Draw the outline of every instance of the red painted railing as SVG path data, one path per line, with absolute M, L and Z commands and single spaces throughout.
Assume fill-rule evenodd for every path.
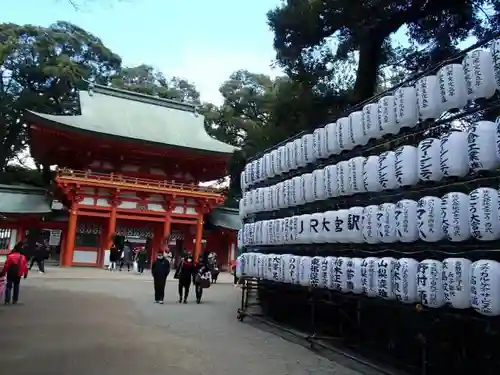
M 128 177 L 113 173 L 107 174 L 66 169 L 59 169 L 57 172 L 57 177 L 68 179 L 83 179 L 88 181 L 105 182 L 117 184 L 132 185 L 139 187 L 143 187 L 180 190 L 188 192 L 199 192 L 216 194 L 221 195 L 220 190 L 212 187 L 205 187 L 194 184 L 175 183 L 163 180 L 158 180 Z

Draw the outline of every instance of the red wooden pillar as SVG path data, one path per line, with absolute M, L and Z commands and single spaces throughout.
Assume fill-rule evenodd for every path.
M 72 208 L 69 213 L 69 217 L 67 235 L 65 245 L 64 253 L 62 259 L 61 265 L 68 267 L 72 266 L 76 234 L 76 228 L 78 215 L 76 209 Z
M 196 226 L 196 230 L 195 245 L 194 249 L 193 258 L 196 261 L 198 261 L 201 253 L 202 244 L 203 230 L 203 214 L 200 214 L 197 221 Z

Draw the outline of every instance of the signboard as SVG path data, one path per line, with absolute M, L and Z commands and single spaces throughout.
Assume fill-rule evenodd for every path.
M 62 231 L 60 230 L 50 230 L 49 245 L 50 246 L 57 246 L 60 244 Z

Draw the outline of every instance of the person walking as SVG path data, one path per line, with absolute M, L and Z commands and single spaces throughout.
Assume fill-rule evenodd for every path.
M 174 278 L 178 279 L 178 285 L 179 303 L 183 303 L 186 304 L 192 279 L 196 272 L 196 267 L 193 261 L 193 257 L 188 254 L 184 258 L 181 262 L 175 273 Z
M 119 261 L 119 252 L 115 244 L 112 244 L 110 248 L 109 259 L 109 271 L 113 271 L 116 270 L 117 266 L 117 262 Z
M 169 272 L 170 274 L 170 262 L 165 258 L 163 253 L 159 253 L 151 268 L 154 284 L 155 303 L 164 304 L 164 299 L 166 282 Z
M 143 274 L 148 255 L 146 250 L 145 247 L 142 247 L 137 253 L 136 257 L 138 272 L 141 274 Z
M 193 278 L 193 283 L 195 287 L 195 292 L 196 300 L 197 304 L 200 304 L 203 293 L 203 289 L 210 287 L 211 268 L 204 254 L 202 261 L 197 265 L 196 264 L 196 269 L 195 274 Z
M 122 260 L 120 264 L 120 272 L 125 264 L 127 267 L 127 271 L 130 272 L 130 269 L 133 264 L 133 251 L 129 242 L 125 242 L 123 249 Z
M 26 280 L 28 273 L 27 257 L 20 253 L 19 248 L 15 247 L 7 257 L 1 273 L 0 272 L 0 277 L 6 276 L 6 285 L 4 297 L 4 301 L 5 305 L 10 304 L 12 299 L 12 304 L 18 303 L 21 279 L 23 275 Z
M 45 272 L 44 263 L 47 253 L 47 251 L 44 245 L 39 242 L 36 242 L 34 249 L 33 255 L 30 262 L 29 266 L 29 270 L 31 270 L 35 262 L 36 262 L 38 268 L 40 273 L 44 274 Z

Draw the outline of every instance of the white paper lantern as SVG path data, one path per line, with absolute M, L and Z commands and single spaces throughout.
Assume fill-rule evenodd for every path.
M 270 176 L 276 176 L 280 174 L 281 174 L 279 161 L 278 158 L 278 150 L 274 150 L 270 152 L 270 160 L 272 172 Z
M 311 134 L 307 134 L 303 136 L 302 135 L 303 154 L 304 160 L 306 165 L 315 161 L 316 159 L 314 158 L 313 149 L 313 135 Z
M 362 273 L 362 266 L 363 258 L 350 258 L 347 262 L 346 271 L 346 283 L 347 291 L 356 294 L 363 294 Z
M 297 162 L 295 158 L 295 146 L 293 141 L 291 141 L 286 143 L 285 147 L 287 151 L 288 170 L 295 170 L 297 167 Z
M 378 125 L 381 130 L 382 134 L 395 134 L 399 133 L 400 129 L 400 125 L 396 122 L 396 108 L 395 97 L 391 95 L 380 98 L 378 102 Z
M 417 273 L 417 289 L 422 305 L 433 308 L 442 307 L 445 303 L 442 280 L 443 266 L 441 262 L 431 259 L 426 259 L 419 263 Z
M 363 181 L 364 187 L 367 192 L 379 192 L 383 190 L 382 186 L 380 185 L 378 176 L 379 156 L 370 156 L 364 161 L 363 168 Z
M 317 169 L 312 172 L 313 190 L 313 200 L 317 201 L 318 200 L 322 200 L 326 199 L 325 183 L 324 178 L 324 169 Z
M 236 275 L 237 278 L 241 278 L 244 274 L 245 276 L 245 271 L 247 266 L 246 263 L 246 257 L 243 255 L 241 255 L 237 257 L 236 262 L 236 267 L 235 271 Z
M 250 164 L 246 164 L 243 172 L 245 176 L 244 178 L 245 184 L 245 189 L 248 190 L 251 185 L 250 172 Z
M 299 269 L 299 283 L 304 286 L 310 286 L 311 263 L 312 259 L 312 258 L 308 256 L 302 256 L 301 258 L 300 256 Z
M 497 136 L 495 123 L 487 121 L 480 121 L 473 124 L 468 131 L 468 154 L 470 170 L 475 172 L 485 170 L 490 170 L 494 169 L 498 166 L 499 158 L 496 152 L 496 138 Z
M 271 280 L 275 282 L 283 282 L 282 276 L 282 272 L 281 265 L 282 267 L 281 261 L 281 257 L 280 255 L 272 254 L 271 257 L 271 276 L 272 276 Z
M 443 261 L 443 272 L 442 277 L 444 298 L 446 303 L 450 304 L 453 308 L 463 309 L 471 307 L 470 300 L 470 274 L 472 262 L 470 260 L 462 258 L 448 258 Z
M 363 238 L 366 243 L 373 244 L 379 243 L 381 241 L 377 227 L 377 216 L 380 208 L 376 205 L 371 205 L 363 208 L 362 223 L 362 232 Z
M 275 186 L 276 190 L 275 195 L 276 193 L 276 200 L 275 205 L 276 203 L 276 209 L 281 209 L 285 207 L 284 205 L 283 186 L 283 182 L 280 182 L 273 186 Z
M 287 282 L 293 284 L 298 284 L 299 282 L 298 276 L 298 272 L 300 260 L 300 256 L 296 256 L 292 255 L 291 256 L 287 256 L 285 262 L 285 271 L 284 269 L 286 283 Z
M 301 205 L 305 203 L 306 202 L 305 197 L 305 180 L 302 175 L 301 176 L 297 176 L 292 179 L 295 181 L 292 186 L 295 186 L 296 201 L 296 205 Z
M 353 193 L 350 190 L 349 184 L 348 167 L 348 161 L 342 161 L 338 163 L 337 163 L 336 167 L 337 173 L 337 196 L 341 196 L 350 195 Z
M 377 297 L 377 284 L 376 265 L 379 259 L 375 257 L 368 257 L 363 259 L 361 266 L 361 283 L 363 287 L 363 292 L 369 297 Z
M 353 243 L 360 243 L 364 242 L 362 230 L 362 225 L 363 207 L 351 207 L 349 210 L 347 226 L 348 234 L 347 233 L 348 242 Z
M 369 139 L 380 139 L 383 135 L 378 122 L 378 103 L 371 103 L 364 106 L 362 110 L 362 121 L 364 130 L 364 134 L 366 134 Z
M 281 270 L 280 277 L 280 282 L 285 283 L 290 283 L 290 277 L 288 273 L 288 268 L 289 260 L 292 255 L 290 254 L 284 254 L 280 256 L 280 272 Z
M 324 214 L 322 213 L 313 213 L 310 218 L 309 225 L 310 238 L 312 243 L 322 243 L 323 241 L 322 233 L 323 231 L 323 224 Z
M 323 128 L 318 128 L 313 131 L 313 144 L 312 148 L 313 152 L 313 157 L 316 161 L 322 157 L 322 141 L 323 135 L 322 137 L 321 133 L 324 132 Z
M 440 104 L 442 111 L 446 111 L 454 109 L 462 109 L 467 103 L 467 94 L 464 70 L 462 64 L 450 64 L 442 67 L 437 73 L 440 97 Z
M 256 182 L 260 182 L 262 180 L 262 176 L 260 175 L 262 168 L 261 170 L 261 165 L 262 163 L 260 158 L 254 161 L 255 165 L 255 180 Z
M 467 133 L 458 131 L 452 131 L 440 137 L 440 168 L 444 177 L 463 177 L 469 172 L 469 165 L 468 154 L 464 152 L 468 147 L 468 140 Z
M 288 244 L 292 242 L 291 239 L 291 229 L 292 231 L 291 224 L 291 217 L 285 217 L 283 220 L 284 225 L 283 230 L 283 242 L 284 244 Z
M 314 201 L 314 199 L 313 178 L 312 173 L 307 173 L 300 176 L 303 178 L 304 182 L 304 193 L 305 203 L 309 203 Z
M 417 202 L 413 200 L 402 200 L 397 202 L 395 210 L 395 220 L 396 234 L 399 241 L 406 243 L 417 241 L 419 238 L 417 223 Z
M 336 216 L 333 222 L 333 230 L 335 231 L 335 235 L 338 242 L 343 243 L 350 243 L 349 236 L 349 210 L 344 209 L 336 211 Z
M 279 158 L 280 162 L 280 168 L 283 173 L 285 173 L 289 171 L 288 151 L 285 145 L 278 147 Z
M 394 294 L 397 300 L 403 303 L 409 304 L 418 302 L 420 300 L 417 288 L 417 274 L 419 264 L 415 259 L 409 258 L 400 258 L 394 266 L 393 283 Z
M 240 184 L 242 192 L 245 192 L 246 190 L 246 188 L 245 173 L 243 170 L 240 175 Z
M 434 242 L 444 239 L 444 234 L 442 224 L 441 208 L 442 204 L 441 199 L 437 197 L 427 196 L 422 198 L 418 201 L 417 214 L 417 225 L 420 239 L 426 242 Z
M 339 119 L 338 119 L 336 127 L 336 136 L 339 147 L 341 152 L 345 150 L 350 150 L 354 147 L 354 143 L 350 134 L 349 125 L 349 117 L 344 117 Z
M 493 260 L 480 260 L 473 263 L 471 267 L 470 284 L 470 295 L 471 305 L 478 313 L 488 316 L 496 316 L 500 315 L 500 263 Z
M 237 248 L 238 250 L 242 250 L 244 248 L 243 241 L 243 231 L 241 228 L 237 233 Z
M 337 218 L 337 211 L 327 211 L 323 213 L 323 217 L 324 223 L 323 221 L 322 242 L 325 243 L 335 243 L 339 242 L 339 237 L 340 239 L 339 233 L 341 232 L 341 228 L 337 233 L 336 229 L 335 222 Z
M 496 89 L 500 91 L 500 39 L 495 39 L 492 43 L 490 50 L 491 56 L 492 54 L 493 67 L 496 85 Z
M 396 182 L 399 187 L 416 185 L 418 182 L 418 151 L 416 147 L 410 146 L 403 146 L 398 148 L 394 151 L 395 155 L 395 174 Z
M 440 164 L 440 140 L 433 138 L 426 138 L 419 143 L 418 148 L 418 171 L 419 179 L 423 181 L 438 181 L 442 179 L 443 175 L 441 171 Z
M 403 87 L 396 90 L 394 94 L 395 100 L 396 120 L 398 125 L 400 129 L 405 127 L 409 127 L 411 128 L 416 126 L 419 119 L 418 114 L 417 95 L 415 87 L 412 86 L 408 87 Z
M 319 278 L 318 276 L 319 283 L 318 287 L 321 288 L 328 288 L 329 284 L 329 276 L 330 272 L 329 265 L 329 261 L 331 257 L 321 257 L 319 269 Z
M 283 203 L 282 204 L 283 208 L 287 208 L 290 206 L 289 199 L 290 201 L 289 194 L 289 180 L 285 180 L 284 182 L 283 180 L 280 186 L 282 194 L 283 199 Z
M 383 243 L 395 243 L 398 239 L 396 232 L 396 224 L 395 219 L 396 205 L 391 203 L 385 203 L 380 205 L 377 214 L 377 226 L 378 236 Z
M 349 260 L 349 258 L 343 257 L 337 257 L 334 261 L 333 275 L 332 284 L 332 289 L 338 291 L 343 292 L 347 292 L 347 263 Z
M 298 243 L 297 241 L 297 237 L 299 229 L 300 222 L 298 214 L 290 218 L 289 222 L 290 228 L 289 243 L 294 244 Z
M 263 254 L 257 254 L 257 277 L 265 279 L 267 276 L 267 255 Z
M 396 178 L 396 173 L 395 169 L 396 159 L 395 153 L 392 151 L 386 151 L 378 156 L 378 165 L 377 169 L 378 181 L 383 190 L 387 190 L 396 189 L 398 186 Z
M 421 78 L 417 81 L 415 85 L 417 94 L 417 102 L 419 114 L 420 119 L 424 121 L 430 119 L 437 119 L 442 112 L 442 109 L 440 103 L 438 81 L 436 75 L 430 75 Z
M 360 156 L 352 158 L 348 162 L 348 186 L 349 186 L 348 190 L 353 194 L 365 192 L 364 182 L 363 177 L 363 170 L 364 172 L 363 166 L 365 162 L 366 158 Z
M 368 135 L 366 134 L 364 129 L 362 120 L 363 118 L 362 111 L 354 111 L 349 116 L 350 125 L 350 129 L 352 136 L 352 140 L 355 146 L 359 146 L 366 145 L 369 139 Z
M 483 241 L 490 241 L 500 238 L 499 203 L 498 191 L 491 188 L 479 188 L 472 191 L 469 195 L 469 215 L 470 233 L 475 239 Z
M 465 241 L 470 237 L 469 220 L 469 196 L 459 192 L 450 192 L 442 197 L 441 201 L 442 203 L 441 211 L 443 231 L 447 240 L 454 242 Z
M 475 50 L 466 54 L 462 63 L 464 71 L 467 91 L 468 99 L 473 100 L 481 98 L 489 98 L 493 96 L 496 89 L 495 78 L 492 55 L 489 51 L 483 50 Z
M 299 217 L 298 225 L 297 236 L 296 242 L 300 244 L 310 243 L 312 242 L 310 238 L 310 223 L 311 215 L 309 214 L 305 214 L 303 215 L 298 215 Z
M 311 258 L 310 270 L 309 279 L 309 283 L 311 287 L 316 288 L 320 287 L 320 275 L 321 263 L 323 259 L 323 257 L 317 256 Z
M 245 209 L 244 204 L 244 200 L 242 197 L 239 202 L 239 217 L 241 221 L 245 216 Z
M 393 277 L 396 259 L 389 257 L 384 257 L 379 259 L 376 263 L 377 296 L 388 300 L 392 300 L 396 298 L 394 294 L 393 285 Z
M 328 166 L 324 168 L 324 174 L 325 194 L 326 198 L 336 197 L 338 189 L 337 184 L 337 168 L 336 164 L 334 165 L 328 165 Z
M 336 155 L 340 154 L 341 150 L 342 151 L 338 142 L 337 135 L 337 124 L 336 122 L 334 123 L 330 123 L 325 126 L 326 151 L 327 156 Z
M 276 210 L 279 209 L 279 196 L 280 192 L 279 187 L 278 185 L 274 185 L 270 187 L 271 189 L 271 195 L 272 199 L 271 204 L 272 210 Z
M 294 156 L 297 167 L 298 168 L 303 167 L 307 164 L 304 158 L 304 147 L 302 142 L 302 138 L 298 138 L 293 141 L 294 147 Z
M 262 245 L 263 241 L 263 235 L 262 231 L 263 225 L 263 221 L 259 221 L 253 224 L 255 229 L 254 232 L 254 239 L 255 245 Z

